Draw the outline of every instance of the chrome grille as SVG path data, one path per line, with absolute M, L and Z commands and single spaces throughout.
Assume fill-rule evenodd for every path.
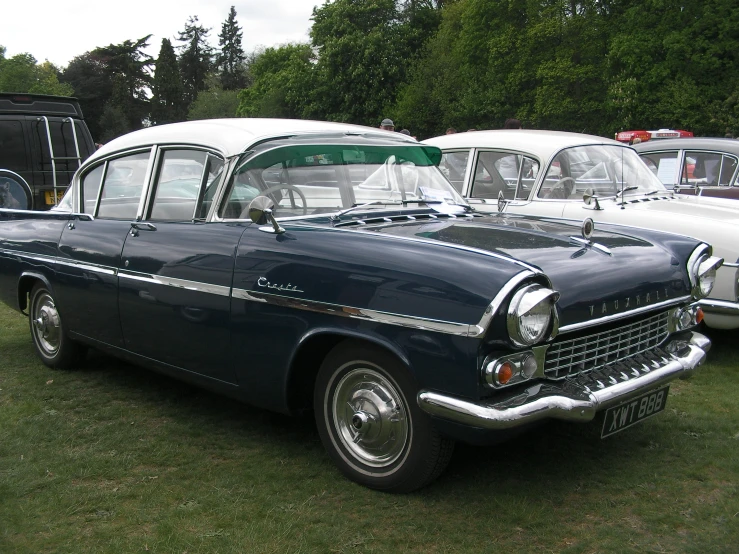
M 599 333 L 554 343 L 547 350 L 544 369 L 545 375 L 549 378 L 560 378 L 592 370 L 655 348 L 664 341 L 668 334 L 668 313 L 664 312 L 637 322 Z

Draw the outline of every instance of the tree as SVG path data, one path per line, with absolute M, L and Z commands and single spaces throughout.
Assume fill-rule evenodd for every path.
M 313 52 L 309 44 L 293 44 L 275 48 L 268 48 L 254 58 L 250 65 L 250 71 L 254 82 L 250 87 L 239 92 L 239 103 L 237 115 L 241 117 L 265 117 L 306 118 L 319 117 L 311 100 L 315 91 L 314 80 Z
M 377 125 L 383 117 L 393 117 L 392 111 L 398 92 L 408 79 L 408 71 L 424 44 L 435 31 L 440 18 L 433 2 L 418 0 L 404 4 L 395 0 L 336 0 L 313 9 L 312 45 L 317 50 L 315 104 L 323 113 L 319 116 L 325 119 Z
M 93 137 L 99 141 L 104 133 L 101 120 L 106 104 L 113 94 L 113 77 L 108 70 L 107 65 L 99 54 L 92 52 L 87 52 L 74 58 L 63 72 L 61 77 L 62 81 L 69 84 L 74 90 L 74 94 L 78 99 L 87 123 Z
M 158 124 L 182 121 L 184 117 L 183 100 L 183 88 L 176 56 L 170 40 L 165 38 L 162 42 L 156 65 L 153 81 L 151 105 L 151 119 L 153 123 Z
M 183 96 L 185 109 L 188 109 L 197 96 L 198 92 L 206 89 L 205 80 L 212 67 L 213 49 L 207 44 L 207 37 L 210 30 L 199 24 L 197 16 L 189 16 L 184 31 L 180 32 L 177 40 L 186 44 L 179 46 L 180 50 L 179 64 L 184 92 Z
M 153 63 L 153 59 L 142 51 L 148 46 L 150 35 L 134 41 L 127 40 L 119 44 L 111 44 L 105 47 L 95 49 L 93 53 L 98 56 L 105 68 L 106 73 L 112 77 L 112 85 L 110 101 L 124 114 L 127 122 L 126 132 L 139 129 L 143 126 L 144 119 L 148 118 L 150 107 L 148 96 L 148 90 L 151 85 L 152 80 L 149 69 Z
M 72 87 L 59 81 L 59 69 L 48 61 L 38 64 L 33 56 L 27 53 L 19 54 L 8 59 L 5 58 L 5 48 L 0 45 L 0 92 L 16 92 L 70 96 L 74 93 Z
M 222 29 L 219 35 L 219 45 L 221 50 L 217 57 L 217 65 L 220 71 L 221 82 L 223 90 L 237 90 L 246 87 L 246 77 L 244 67 L 244 63 L 246 58 L 242 46 L 242 31 L 236 20 L 236 12 L 234 6 L 231 6 L 228 18 L 222 25 Z

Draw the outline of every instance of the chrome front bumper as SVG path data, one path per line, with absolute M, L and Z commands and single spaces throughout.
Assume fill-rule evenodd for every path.
M 698 303 L 705 313 L 712 314 L 735 316 L 739 316 L 739 303 L 730 301 L 707 298 L 698 301 Z
M 504 399 L 473 402 L 428 391 L 421 391 L 417 398 L 419 406 L 430 415 L 462 424 L 489 430 L 501 430 L 510 429 L 547 418 L 581 422 L 591 421 L 597 412 L 630 399 L 678 378 L 688 377 L 704 361 L 711 344 L 708 338 L 698 333 L 690 332 L 672 338 L 662 347 L 594 371 L 556 381 L 541 381 Z

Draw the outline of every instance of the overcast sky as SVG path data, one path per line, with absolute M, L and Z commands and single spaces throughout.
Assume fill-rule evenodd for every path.
M 28 52 L 41 62 L 47 59 L 58 66 L 66 66 L 72 58 L 100 46 L 138 39 L 152 33 L 147 53 L 156 59 L 163 38 L 169 38 L 176 47 L 178 32 L 184 29 L 188 16 L 198 16 L 200 24 L 212 30 L 208 36 L 211 45 L 217 47 L 222 23 L 227 19 L 231 5 L 235 6 L 238 22 L 243 31 L 243 48 L 247 54 L 260 46 L 276 46 L 291 42 L 308 42 L 313 6 L 324 4 L 324 0 L 126 0 L 119 1 L 101 0 L 94 2 L 87 0 L 5 0 L 0 11 L 0 44 L 6 48 L 6 57 Z

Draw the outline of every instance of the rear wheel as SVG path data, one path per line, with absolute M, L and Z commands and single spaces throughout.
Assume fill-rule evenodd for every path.
M 353 341 L 348 341 L 339 345 L 328 355 L 319 372 L 314 395 L 314 407 L 318 430 L 324 445 L 339 469 L 352 480 L 371 488 L 392 492 L 408 492 L 423 486 L 437 477 L 446 466 L 452 454 L 454 443 L 441 437 L 426 414 L 421 411 L 415 400 L 417 389 L 406 368 L 396 359 L 384 351 Z
M 85 348 L 73 341 L 68 337 L 51 291 L 42 283 L 37 283 L 33 288 L 30 295 L 29 312 L 29 321 L 31 333 L 37 353 L 44 364 L 50 367 L 65 369 L 80 361 Z

